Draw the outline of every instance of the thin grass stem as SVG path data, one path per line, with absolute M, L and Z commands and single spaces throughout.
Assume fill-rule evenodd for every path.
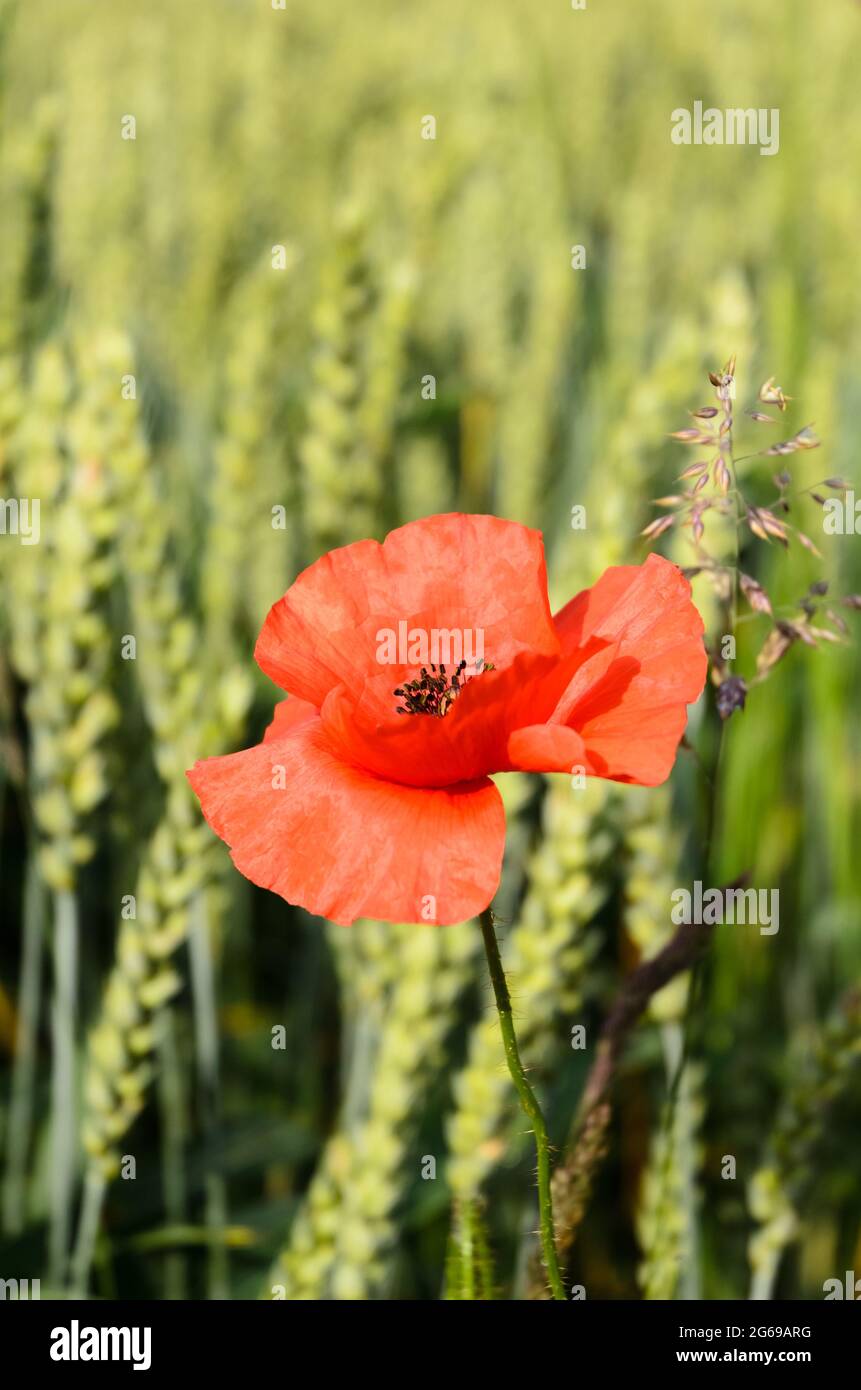
M 76 1137 L 75 1054 L 76 1006 L 78 961 L 78 927 L 76 899 L 72 890 L 62 889 L 54 894 L 52 1039 L 50 1221 L 49 1242 L 49 1269 L 52 1286 L 62 1287 L 67 1275 L 77 1161 Z
M 214 1164 L 220 1125 L 220 1093 L 215 973 L 204 892 L 198 892 L 192 902 L 189 941 L 194 1025 L 206 1162 L 205 1193 L 205 1224 L 213 1237 L 207 1254 L 207 1285 L 209 1299 L 222 1300 L 229 1298 L 229 1268 L 227 1248 L 221 1237 L 227 1225 L 226 1186 L 222 1175 Z

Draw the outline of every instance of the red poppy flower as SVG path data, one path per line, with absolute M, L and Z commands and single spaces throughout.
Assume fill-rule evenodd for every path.
M 487 907 L 498 885 L 506 833 L 502 801 L 489 774 L 506 770 L 562 771 L 654 786 L 668 776 L 686 720 L 686 706 L 701 693 L 706 669 L 702 622 L 691 601 L 689 585 L 677 567 L 654 553 L 640 566 L 617 566 L 551 616 L 541 533 L 495 517 L 452 514 L 418 520 L 392 532 L 382 544 L 368 539 L 333 551 L 308 567 L 270 611 L 254 651 L 261 669 L 288 693 L 259 747 L 197 763 L 188 775 L 210 825 L 230 847 L 235 865 L 246 877 L 314 913 L 346 925 L 361 916 L 393 921 L 463 922 Z

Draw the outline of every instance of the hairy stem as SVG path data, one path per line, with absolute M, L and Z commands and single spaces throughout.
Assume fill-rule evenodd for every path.
M 555 1246 L 550 1180 L 550 1147 L 545 1121 L 536 1097 L 527 1079 L 519 1053 L 513 1020 L 510 996 L 494 930 L 492 911 L 488 908 L 479 915 L 486 955 L 498 1013 L 508 1068 L 524 1111 L 531 1121 L 536 1149 L 541 1243 L 545 1268 L 554 1299 L 564 1301 L 565 1297 Z

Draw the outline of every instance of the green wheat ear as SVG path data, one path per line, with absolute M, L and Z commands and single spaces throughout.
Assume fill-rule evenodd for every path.
M 141 855 L 134 895 L 135 909 L 121 920 L 113 965 L 105 986 L 100 1011 L 91 1030 L 85 1071 L 83 1140 L 90 1167 L 87 1189 L 93 1203 L 84 1205 L 75 1263 L 75 1285 L 85 1288 L 97 1223 L 101 1189 L 118 1173 L 122 1141 L 144 1104 L 153 1073 L 159 1013 L 182 985 L 171 959 L 188 936 L 193 900 L 212 883 L 222 853 L 202 819 L 184 772 L 198 758 L 237 738 L 250 697 L 250 682 L 229 668 L 213 686 L 215 695 L 201 718 L 202 674 L 192 668 L 191 658 L 198 645 L 195 622 L 187 615 L 149 455 L 133 402 L 119 398 L 118 383 L 134 362 L 131 346 L 121 334 L 97 338 L 90 355 L 93 448 L 109 460 L 120 524 L 118 551 L 127 593 L 129 626 L 138 646 L 134 669 L 153 742 L 155 764 L 165 793 L 160 818 Z
M 109 476 L 89 454 L 90 409 L 84 382 L 75 380 L 64 349 L 53 343 L 42 348 L 35 358 L 30 386 L 11 450 L 20 491 L 44 506 L 36 544 L 17 547 L 10 569 L 11 602 L 8 611 L 12 660 L 28 686 L 25 707 L 31 732 L 29 782 L 39 874 L 54 896 L 51 1127 L 52 1131 L 50 1273 L 57 1286 L 65 1280 L 76 1174 L 76 1037 L 79 951 L 76 885 L 80 868 L 94 856 L 96 845 L 87 821 L 108 792 L 104 739 L 118 721 L 118 706 L 107 684 L 112 651 L 105 599 L 115 572 L 112 544 L 117 521 Z
M 63 351 L 54 344 L 44 347 L 35 360 L 30 388 L 23 404 L 26 409 L 10 447 L 18 486 L 23 494 L 42 499 L 40 544 L 17 547 L 10 558 L 9 581 L 15 601 L 8 608 L 13 663 L 29 687 L 25 705 L 32 730 L 31 773 L 32 806 L 40 843 L 39 859 L 43 880 L 56 892 L 73 892 L 79 868 L 90 859 L 96 847 L 84 824 L 108 791 L 103 742 L 118 721 L 118 706 L 107 685 L 112 649 L 104 599 L 116 572 L 111 546 L 116 527 L 116 513 L 109 476 L 93 465 L 88 453 L 88 418 L 85 391 L 74 401 L 74 381 Z
M 358 207 L 351 205 L 341 210 L 333 254 L 327 263 L 314 316 L 316 343 L 312 363 L 312 386 L 308 400 L 306 430 L 299 448 L 301 491 L 305 528 L 312 556 L 349 541 L 379 535 L 385 524 L 388 460 L 401 377 L 401 364 L 414 284 L 411 272 L 401 268 L 383 283 L 368 256 L 366 219 Z
M 783 1253 L 797 1240 L 803 1228 L 803 1204 L 810 1194 L 814 1175 L 813 1159 L 827 1132 L 828 1119 L 834 1105 L 856 1085 L 861 1054 L 861 992 L 853 990 L 804 1052 L 797 1079 L 791 1084 L 767 1148 L 766 1157 L 751 1179 L 748 1194 L 749 1209 L 757 1227 L 749 1240 L 748 1255 L 752 1276 L 750 1299 L 772 1299 Z
M 287 315 L 295 267 L 290 264 L 282 275 L 273 271 L 268 256 L 239 284 L 227 312 L 227 345 L 220 377 L 212 477 L 207 496 L 208 527 L 202 557 L 200 596 L 206 651 L 217 654 L 234 653 L 240 631 L 253 639 L 268 608 L 285 591 L 298 565 L 296 527 L 297 483 L 293 461 L 284 442 L 277 438 L 276 423 L 280 409 Z
M 687 1295 L 686 1288 L 680 1288 L 683 1279 L 688 1288 L 698 1288 L 698 1201 L 695 1184 L 701 1163 L 700 1129 L 705 1108 L 702 1092 L 703 1075 L 701 1066 L 689 1063 L 683 1067 L 675 1095 L 663 1108 L 650 1143 L 648 1159 L 641 1180 L 636 1216 L 636 1228 L 642 1256 L 637 1272 L 638 1281 L 646 1299 L 664 1300 Z
M 659 1110 L 638 1195 L 636 1227 L 642 1255 L 637 1274 L 645 1298 L 699 1297 L 699 1202 L 696 1185 L 701 1163 L 700 1128 L 704 1110 L 701 1068 L 683 1060 L 684 1026 L 690 988 L 690 978 L 683 974 L 650 999 L 645 1018 L 659 1029 L 664 1060 L 663 1102 Z M 671 795 L 667 788 L 629 788 L 620 794 L 624 822 L 624 928 L 644 961 L 659 953 L 674 932 L 669 910 L 681 863 L 681 837 L 673 831 Z
M 358 1027 L 370 1011 L 382 1025 L 373 1029 L 368 1065 L 351 1068 L 338 1128 L 327 1143 L 287 1245 L 270 1274 L 270 1286 L 284 1286 L 288 1298 L 351 1300 L 384 1296 L 397 1247 L 396 1216 L 410 1188 L 420 1177 L 424 1156 L 418 1146 L 422 1102 L 436 1082 L 444 1060 L 447 1037 L 457 1017 L 461 995 L 473 978 L 480 942 L 478 933 L 464 929 L 362 922 L 348 932 L 333 927 L 347 990 L 347 1008 L 355 1008 Z M 354 1065 L 366 1045 L 355 1032 L 351 1033 Z

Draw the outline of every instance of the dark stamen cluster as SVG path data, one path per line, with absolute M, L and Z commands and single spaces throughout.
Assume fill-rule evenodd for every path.
M 404 703 L 396 708 L 398 714 L 423 714 L 441 718 L 445 716 L 464 687 L 472 678 L 462 676 L 467 664 L 463 659 L 449 678 L 445 665 L 436 666 L 432 664 L 429 671 L 423 666 L 419 677 L 394 690 L 394 695 L 403 699 Z M 483 663 L 481 671 L 494 670 L 491 663 Z

